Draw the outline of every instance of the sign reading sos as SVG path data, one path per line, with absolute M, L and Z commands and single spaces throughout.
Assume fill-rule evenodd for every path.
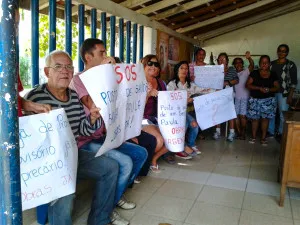
M 116 75 L 117 73 L 117 78 L 116 80 L 119 85 L 123 80 L 124 79 L 126 79 L 128 81 L 132 80 L 135 81 L 137 77 L 137 75 L 134 69 L 137 66 L 133 64 L 134 65 L 128 65 L 125 67 L 125 71 L 121 71 L 121 67 L 120 66 L 116 66 L 115 69 Z

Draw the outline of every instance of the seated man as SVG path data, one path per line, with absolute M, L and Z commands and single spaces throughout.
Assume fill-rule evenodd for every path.
M 147 158 L 147 151 L 142 147 L 132 143 L 125 142 L 117 148 L 104 153 L 104 155 L 117 161 L 119 165 L 119 174 L 116 191 L 115 204 L 121 208 L 126 210 L 135 208 L 136 204 L 127 200 L 124 196 L 122 196 L 129 184 L 131 184 L 139 173 Z M 80 54 L 85 66 L 85 70 L 87 70 L 98 65 L 110 63 L 115 63 L 114 58 L 106 56 L 106 50 L 102 41 L 98 39 L 93 39 L 91 38 L 84 41 L 80 49 Z M 80 100 L 85 107 L 86 113 L 88 116 L 94 106 L 93 102 L 77 73 L 71 81 L 70 88 L 76 91 Z M 92 152 L 96 153 L 102 145 L 105 139 L 105 135 L 103 134 L 103 130 L 99 129 L 93 136 L 89 138 L 89 142 L 87 144 L 83 144 L 83 148 L 88 147 Z M 112 215 L 112 224 L 119 225 L 126 225 L 130 223 L 124 219 L 121 218 L 116 209 Z M 86 142 L 86 138 L 81 138 L 82 143 Z
M 50 105 L 53 109 L 60 108 L 64 108 L 68 118 L 71 128 L 77 141 L 78 135 L 90 136 L 103 125 L 98 108 L 92 107 L 90 116 L 86 117 L 83 107 L 80 102 L 76 93 L 68 88 L 70 82 L 73 76 L 74 68 L 70 57 L 65 51 L 52 51 L 46 58 L 46 64 L 44 71 L 48 79 L 48 83 L 36 87 L 25 96 L 26 99 L 31 101 Z M 95 191 L 88 220 L 88 225 L 102 225 L 111 224 L 110 215 L 113 210 L 117 178 L 119 169 L 116 161 L 105 156 L 95 157 L 95 154 L 87 149 L 80 149 L 78 155 L 78 166 L 77 177 L 80 179 L 93 179 L 96 183 Z M 74 195 L 68 195 L 57 200 L 51 203 L 48 211 L 49 223 L 52 225 L 72 225 L 71 215 Z

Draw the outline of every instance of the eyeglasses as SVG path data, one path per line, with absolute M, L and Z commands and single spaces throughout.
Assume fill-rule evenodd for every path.
M 148 61 L 147 64 L 149 66 L 153 66 L 154 64 L 155 67 L 159 67 L 160 64 L 158 62 Z
M 56 71 L 61 72 L 64 68 L 69 71 L 73 71 L 74 70 L 74 66 L 70 65 L 66 65 L 56 64 L 54 67 L 50 66 L 47 67 L 50 68 L 51 68 L 55 70 Z
M 276 52 L 286 54 L 288 52 L 285 50 L 279 50 Z

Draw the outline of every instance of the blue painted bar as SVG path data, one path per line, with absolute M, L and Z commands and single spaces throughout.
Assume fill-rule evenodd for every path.
M 124 62 L 124 20 L 125 19 L 121 18 L 119 20 L 119 57 L 122 62 Z
M 32 87 L 39 84 L 39 0 L 31 0 L 31 48 L 31 67 L 32 83 Z
M 49 0 L 49 52 L 56 50 L 56 0 Z
M 115 30 L 116 22 L 116 18 L 115 16 L 111 16 L 110 19 L 110 56 L 115 56 Z
M 19 133 L 17 111 L 17 76 L 18 72 L 17 59 L 17 43 L 16 22 L 16 13 L 19 9 L 18 0 L 6 0 L 0 2 L 0 56 L 0 107 L 1 111 L 0 116 L 0 122 L 1 126 L 0 133 L 0 225 L 18 225 L 22 224 L 22 210 L 20 176 Z
M 132 59 L 133 63 L 136 63 L 137 51 L 137 24 L 133 24 L 133 46 Z
M 106 48 L 106 14 L 105 12 L 101 12 L 101 38 L 104 43 L 104 47 Z
M 82 4 L 81 3 L 78 7 L 78 19 L 79 29 L 79 33 L 78 38 L 79 36 L 78 45 L 78 53 L 81 46 L 84 41 L 84 31 L 85 33 L 84 25 L 84 21 L 85 17 L 84 16 L 85 10 L 85 6 Z M 84 68 L 84 64 L 80 57 L 78 57 L 78 66 L 79 72 L 83 70 Z
M 97 11 L 94 7 L 92 10 L 91 8 L 91 36 L 92 38 L 96 38 L 97 28 Z
M 72 0 L 65 0 L 65 48 L 66 52 L 68 52 L 71 57 L 72 55 Z
M 143 51 L 144 35 L 144 28 L 145 27 L 141 26 L 139 28 L 139 59 L 142 59 L 143 57 Z
M 126 24 L 126 63 L 130 63 L 131 46 L 131 21 L 127 21 Z

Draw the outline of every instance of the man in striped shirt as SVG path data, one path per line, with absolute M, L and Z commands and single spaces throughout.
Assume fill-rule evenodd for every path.
M 48 79 L 48 83 L 38 86 L 28 93 L 25 97 L 28 100 L 35 102 L 51 105 L 52 109 L 60 108 L 64 108 L 66 112 L 72 131 L 76 139 L 80 136 L 90 136 L 103 125 L 98 108 L 93 107 L 90 111 L 90 115 L 87 117 L 75 91 L 68 88 L 70 82 L 73 76 L 74 68 L 70 57 L 65 51 L 54 51 L 49 54 L 46 59 L 46 64 L 44 71 Z M 78 155 L 78 166 L 77 177 L 84 179 L 93 179 L 96 183 L 95 191 L 88 220 L 88 225 L 105 225 L 110 224 L 110 215 L 113 209 L 117 178 L 119 169 L 116 161 L 105 156 L 95 157 L 95 153 L 86 149 L 80 149 Z M 72 225 L 71 215 L 74 195 L 68 195 L 53 202 L 50 206 L 48 212 L 49 221 L 51 225 Z

